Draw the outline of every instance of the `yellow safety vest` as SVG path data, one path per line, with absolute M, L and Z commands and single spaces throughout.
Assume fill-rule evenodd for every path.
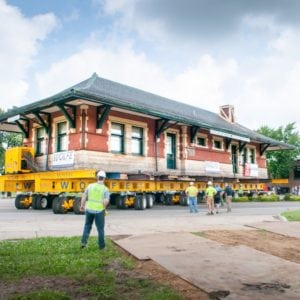
M 189 197 L 196 197 L 198 193 L 198 189 L 194 186 L 190 186 L 186 189 L 186 193 L 187 193 Z
M 92 184 L 90 184 L 87 189 L 88 194 L 88 198 L 86 204 L 86 209 L 96 211 L 100 211 L 104 210 L 104 194 L 107 190 L 107 188 L 104 184 L 94 183 Z
M 206 189 L 206 190 L 205 194 L 209 197 L 213 197 L 216 193 L 217 195 L 217 191 L 214 187 L 210 186 Z

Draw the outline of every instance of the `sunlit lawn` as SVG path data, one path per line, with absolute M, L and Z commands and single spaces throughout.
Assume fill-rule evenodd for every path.
M 0 287 L 6 287 L 1 292 L 2 299 L 120 299 L 182 299 L 178 294 L 169 288 L 146 277 L 136 272 L 134 259 L 122 254 L 111 241 L 107 239 L 107 248 L 99 252 L 95 236 L 90 238 L 88 248 L 80 249 L 80 240 L 77 236 L 71 238 L 39 238 L 27 240 L 9 241 L 0 242 Z

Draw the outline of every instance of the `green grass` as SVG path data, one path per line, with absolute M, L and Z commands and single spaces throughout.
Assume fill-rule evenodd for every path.
M 75 298 L 96 299 L 119 299 L 121 294 L 123 299 L 182 299 L 177 293 L 167 287 L 141 275 L 134 270 L 135 262 L 132 258 L 120 253 L 111 241 L 107 239 L 105 251 L 98 251 L 96 237 L 90 237 L 88 248 L 80 249 L 80 240 L 77 236 L 72 238 L 39 238 L 27 240 L 9 241 L 0 242 L 0 285 L 15 287 L 13 292 L 7 290 L 6 298 L 13 299 L 71 299 Z
M 288 221 L 300 221 L 300 210 L 296 210 L 292 211 L 287 211 L 282 213 L 281 215 L 285 217 Z

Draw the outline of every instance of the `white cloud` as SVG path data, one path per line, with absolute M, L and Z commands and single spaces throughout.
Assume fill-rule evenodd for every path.
M 12 106 L 19 106 L 26 96 L 28 89 L 27 77 L 29 69 L 32 65 L 34 59 L 38 52 L 38 48 L 39 42 L 43 40 L 56 25 L 56 17 L 52 14 L 37 15 L 31 18 L 25 18 L 18 8 L 8 5 L 4 0 L 0 0 L 0 31 L 1 67 L 0 80 L 1 108 L 8 108 Z
M 281 56 L 281 53 L 262 59 L 254 59 L 249 64 L 230 59 L 224 61 L 207 54 L 199 57 L 197 63 L 186 67 L 182 72 L 171 74 L 160 66 L 149 59 L 146 54 L 136 52 L 130 42 L 116 42 L 108 41 L 100 43 L 87 43 L 82 49 L 66 59 L 56 62 L 47 71 L 38 73 L 36 77 L 41 97 L 45 97 L 60 91 L 89 77 L 94 71 L 101 77 L 113 80 L 163 96 L 216 112 L 221 104 L 234 104 L 237 116 L 237 120 L 242 124 L 250 128 L 255 129 L 262 125 L 277 127 L 299 119 L 298 100 L 300 96 L 300 88 L 297 81 L 300 74 L 300 61 L 288 60 Z

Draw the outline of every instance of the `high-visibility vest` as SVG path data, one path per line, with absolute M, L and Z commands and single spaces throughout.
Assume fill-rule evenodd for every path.
M 88 185 L 88 198 L 86 204 L 86 209 L 97 211 L 101 211 L 104 210 L 104 194 L 107 190 L 107 187 L 103 184 L 95 183 Z
M 194 186 L 190 186 L 186 189 L 186 194 L 187 192 L 188 196 L 192 197 L 196 197 L 198 194 L 198 189 Z
M 217 191 L 214 187 L 210 186 L 206 189 L 205 194 L 209 197 L 213 197 L 217 192 Z

